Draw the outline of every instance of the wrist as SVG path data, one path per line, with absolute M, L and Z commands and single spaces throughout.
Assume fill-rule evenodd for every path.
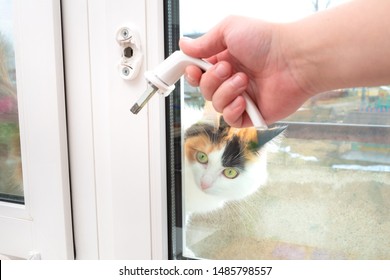
M 318 67 L 318 61 L 321 59 L 312 50 L 317 48 L 310 43 L 301 34 L 301 26 L 295 23 L 277 24 L 278 43 L 281 56 L 287 66 L 287 70 L 296 84 L 298 89 L 297 93 L 309 98 L 322 91 L 325 87 L 317 77 L 320 75 Z

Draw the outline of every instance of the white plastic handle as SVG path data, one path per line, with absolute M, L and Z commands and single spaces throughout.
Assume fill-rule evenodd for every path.
M 174 89 L 174 85 L 180 78 L 185 72 L 185 68 L 189 65 L 195 65 L 202 69 L 202 70 L 207 71 L 212 65 L 212 64 L 204 60 L 192 57 L 185 54 L 181 51 L 176 51 L 172 54 L 156 67 L 153 71 L 149 71 L 145 73 L 145 77 L 154 85 L 159 88 L 159 92 L 167 96 Z M 268 127 L 254 102 L 246 92 L 244 92 L 243 96 L 246 102 L 246 110 L 254 126 L 255 127 L 261 129 L 267 129 Z

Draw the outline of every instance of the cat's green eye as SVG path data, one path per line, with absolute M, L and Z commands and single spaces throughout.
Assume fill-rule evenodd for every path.
M 236 178 L 239 174 L 238 170 L 234 168 L 229 167 L 229 168 L 224 169 L 223 172 L 224 176 L 230 179 L 232 179 Z
M 198 151 L 196 154 L 196 158 L 198 162 L 204 164 L 208 163 L 208 158 L 207 154 L 206 154 L 202 152 Z

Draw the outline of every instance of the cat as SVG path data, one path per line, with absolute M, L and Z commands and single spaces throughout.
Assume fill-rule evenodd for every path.
M 186 107 L 182 118 L 184 130 L 183 140 L 184 174 L 184 195 L 185 225 L 187 229 L 192 214 L 206 214 L 222 208 L 228 202 L 241 200 L 249 196 L 266 184 L 267 178 L 267 151 L 269 147 L 283 136 L 286 127 L 277 127 L 265 130 L 258 130 L 252 127 L 248 128 L 232 128 L 224 121 L 223 116 L 215 111 L 210 102 L 206 101 L 203 111 L 203 116 L 198 117 L 200 110 Z M 186 232 L 183 232 L 183 255 L 188 258 L 198 258 L 187 244 Z
M 267 146 L 282 136 L 286 127 L 276 127 L 265 130 L 258 130 L 252 127 L 248 128 L 232 128 L 224 121 L 223 116 L 213 111 L 209 102 L 206 102 L 203 118 L 186 129 L 184 135 L 184 162 L 185 209 L 187 217 L 194 213 L 207 213 L 222 208 L 226 202 L 240 200 L 247 197 L 255 192 L 267 182 Z

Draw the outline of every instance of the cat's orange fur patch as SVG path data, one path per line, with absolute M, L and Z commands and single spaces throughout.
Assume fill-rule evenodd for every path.
M 196 161 L 196 152 L 200 151 L 209 155 L 212 151 L 216 150 L 221 149 L 224 144 L 228 141 L 235 136 L 237 136 L 241 139 L 243 143 L 257 143 L 257 132 L 255 128 L 247 128 L 241 129 L 233 128 L 229 128 L 227 135 L 218 143 L 213 144 L 207 135 L 200 135 L 188 138 L 185 142 L 185 146 L 184 146 L 186 158 L 190 161 Z M 243 149 L 244 155 L 248 160 L 252 161 L 257 159 L 257 155 L 249 149 Z
M 194 161 L 196 160 L 196 156 L 195 155 L 197 151 L 200 151 L 204 153 L 209 154 L 214 150 L 220 148 L 221 144 L 215 145 L 217 144 L 212 144 L 209 138 L 205 135 L 198 135 L 200 136 L 191 137 L 185 141 L 185 152 L 186 156 L 190 161 Z

